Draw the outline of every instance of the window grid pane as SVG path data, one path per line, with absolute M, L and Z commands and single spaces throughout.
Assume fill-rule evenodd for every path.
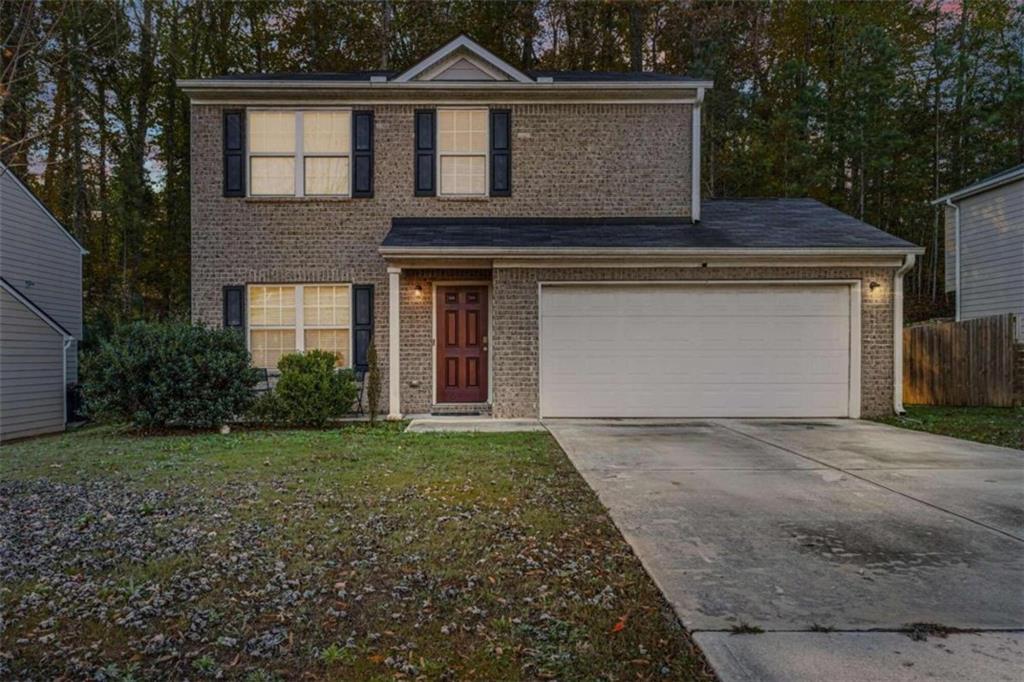
M 348 195 L 349 179 L 349 157 L 305 157 L 304 192 L 308 195 Z
M 349 363 L 349 331 L 345 329 L 306 329 L 304 333 L 305 350 L 319 349 L 332 352 L 337 356 L 336 367 L 346 367 Z
M 255 111 L 250 113 L 250 149 L 252 153 L 294 153 L 296 141 L 296 112 L 262 111 Z
M 305 154 L 348 154 L 350 150 L 351 125 L 349 112 L 325 111 L 308 111 L 303 113 L 303 149 Z
M 438 148 L 440 153 L 485 153 L 487 149 L 487 110 L 439 110 L 438 137 Z
M 251 191 L 252 195 L 293 195 L 295 191 L 295 162 L 293 157 L 260 157 L 252 156 L 250 160 Z
M 307 328 L 312 327 L 349 327 L 349 290 L 347 285 L 320 285 L 318 286 L 305 286 L 303 300 L 304 307 L 303 314 L 304 324 Z
M 441 194 L 484 194 L 486 187 L 486 160 L 484 156 L 441 156 Z
M 258 367 L 276 369 L 280 358 L 284 355 L 295 352 L 296 348 L 295 329 L 251 329 L 251 352 L 253 364 Z
M 295 286 L 255 286 L 250 288 L 250 326 L 255 327 L 282 326 L 295 326 Z

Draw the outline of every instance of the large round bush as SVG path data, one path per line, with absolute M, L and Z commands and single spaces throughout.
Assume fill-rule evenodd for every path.
M 87 411 L 98 419 L 126 421 L 143 428 L 170 427 L 199 428 L 214 427 L 240 415 L 247 409 L 252 399 L 252 389 L 258 380 L 258 374 L 250 365 L 250 358 L 242 337 L 233 330 L 211 329 L 180 322 L 156 323 L 135 322 L 120 328 L 83 360 L 83 387 Z
M 320 349 L 283 355 L 278 362 L 280 376 L 272 392 L 264 395 L 254 407 L 253 416 L 255 420 L 283 425 L 320 427 L 351 412 L 357 395 L 357 387 L 351 370 L 335 368 L 337 357 L 332 353 Z

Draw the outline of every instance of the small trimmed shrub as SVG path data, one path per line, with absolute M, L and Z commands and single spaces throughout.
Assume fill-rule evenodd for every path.
M 381 377 L 378 356 L 375 344 L 371 339 L 367 352 L 367 361 L 368 369 L 364 379 L 366 383 L 365 390 L 367 401 L 367 411 L 369 418 L 371 424 L 375 423 L 379 415 L 381 392 Z
M 336 354 L 320 350 L 312 350 L 304 353 L 292 353 L 279 358 L 278 367 L 281 374 L 274 389 L 260 398 L 254 408 L 252 414 L 255 420 L 282 425 L 322 427 L 330 421 L 348 414 L 352 409 L 357 393 L 357 387 L 351 370 L 339 370 L 335 368 Z
M 244 413 L 252 401 L 252 388 L 258 381 L 258 374 L 250 365 L 250 357 L 242 337 L 232 330 L 211 329 L 182 322 L 156 323 L 136 322 L 121 327 L 83 359 L 83 393 L 87 411 L 94 418 L 106 421 L 127 421 L 139 428 L 210 428 L 218 426 Z

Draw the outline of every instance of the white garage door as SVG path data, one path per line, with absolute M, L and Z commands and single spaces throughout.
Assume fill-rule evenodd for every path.
M 851 317 L 851 294 L 849 285 L 677 284 L 622 284 L 560 285 L 549 284 L 541 286 L 540 373 L 540 410 L 543 417 L 856 417 L 858 410 L 851 410 L 851 323 L 859 330 L 859 309 Z

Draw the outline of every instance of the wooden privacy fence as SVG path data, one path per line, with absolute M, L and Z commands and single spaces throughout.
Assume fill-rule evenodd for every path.
M 966 406 L 1014 406 L 1015 396 L 1015 374 L 1019 348 L 1014 345 L 1014 315 L 1008 314 L 958 322 L 949 321 L 924 323 L 906 327 L 903 332 L 904 366 L 904 403 L 911 404 Z

